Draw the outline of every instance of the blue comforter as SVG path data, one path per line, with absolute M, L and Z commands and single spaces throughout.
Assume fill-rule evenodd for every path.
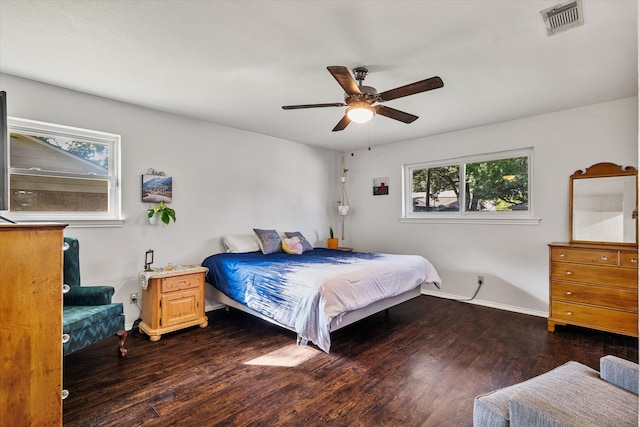
M 311 341 L 328 353 L 330 345 L 330 323 L 335 318 L 340 319 L 346 312 L 361 308 L 381 299 L 398 295 L 424 283 L 434 282 L 440 284 L 440 278 L 431 264 L 424 257 L 413 255 L 400 255 L 348 252 L 317 248 L 299 255 L 293 255 L 282 252 L 265 255 L 260 252 L 242 253 L 224 253 L 208 256 L 201 265 L 209 269 L 205 280 L 232 299 L 296 331 L 302 339 Z

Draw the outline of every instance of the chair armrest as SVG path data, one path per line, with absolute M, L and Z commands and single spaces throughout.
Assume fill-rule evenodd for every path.
M 608 355 L 600 358 L 600 375 L 602 379 L 614 385 L 638 395 L 638 388 L 639 370 L 638 364 L 612 355 Z
M 79 286 L 77 287 L 72 287 L 64 296 L 64 305 L 87 306 L 91 306 L 111 304 L 112 297 L 115 291 L 113 287 L 109 286 Z

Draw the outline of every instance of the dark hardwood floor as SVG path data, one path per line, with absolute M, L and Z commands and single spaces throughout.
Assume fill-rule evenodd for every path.
M 380 313 L 333 333 L 331 353 L 327 354 L 310 345 L 313 357 L 294 367 L 245 364 L 251 360 L 278 350 L 296 355 L 295 334 L 234 310 L 208 312 L 209 326 L 203 329 L 196 327 L 166 335 L 159 342 L 151 343 L 146 336 L 132 332 L 127 340 L 128 356 L 123 360 L 116 357 L 116 338 L 106 340 L 65 357 L 64 386 L 71 394 L 64 402 L 64 426 L 275 426 L 280 425 L 301 426 L 329 425 L 344 426 L 471 426 L 473 401 L 476 395 L 530 378 L 573 359 L 599 370 L 599 357 L 610 354 L 638 362 L 638 339 L 573 327 L 558 327 L 555 333 L 546 332 L 546 319 L 427 296 L 421 296 L 391 309 L 388 317 Z

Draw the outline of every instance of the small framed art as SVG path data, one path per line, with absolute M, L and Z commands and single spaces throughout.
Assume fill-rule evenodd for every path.
M 142 174 L 142 201 L 145 202 L 158 203 L 162 201 L 169 203 L 172 201 L 172 177 L 168 176 L 160 175 Z
M 388 195 L 389 193 L 389 177 L 381 177 L 379 178 L 374 178 L 373 183 L 373 195 Z

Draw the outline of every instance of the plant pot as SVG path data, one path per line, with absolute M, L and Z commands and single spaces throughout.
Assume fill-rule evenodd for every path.
M 339 245 L 339 239 L 337 238 L 328 238 L 327 241 L 327 248 L 330 249 L 337 249 Z
M 149 224 L 154 225 L 155 225 L 159 222 L 158 215 L 154 215 L 150 217 L 148 217 L 148 220 Z

